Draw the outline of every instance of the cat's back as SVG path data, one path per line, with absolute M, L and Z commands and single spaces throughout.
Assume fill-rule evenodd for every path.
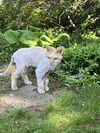
M 13 59 L 14 57 L 15 62 L 17 62 L 25 64 L 32 64 L 30 65 L 34 64 L 36 66 L 43 57 L 44 59 L 45 53 L 46 55 L 46 50 L 44 48 L 37 46 L 29 48 L 22 48 L 18 50 L 13 54 Z
M 17 50 L 13 55 L 13 56 L 22 55 L 27 55 L 40 54 L 45 53 L 45 49 L 41 47 L 37 46 L 29 48 L 22 48 Z
M 40 54 L 42 53 L 43 54 L 44 53 L 45 55 L 46 50 L 44 48 L 37 46 L 30 48 L 32 51 L 32 52 Z

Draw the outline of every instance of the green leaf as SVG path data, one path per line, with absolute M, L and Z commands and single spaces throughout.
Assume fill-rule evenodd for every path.
M 34 32 L 41 31 L 41 28 L 39 28 L 29 25 L 27 25 L 26 29 Z
M 44 39 L 43 38 L 50 43 L 54 43 L 53 42 L 48 36 L 44 35 L 42 35 L 40 39 Z
M 55 38 L 51 41 L 54 41 L 52 42 L 60 40 L 61 37 L 64 36 L 66 36 L 69 40 L 70 38 L 70 36 L 66 33 L 62 33 L 60 34 Z
M 34 40 L 36 41 L 27 41 L 27 43 L 30 47 L 38 45 L 37 44 L 38 40 Z
M 23 35 L 21 36 L 20 41 L 24 44 L 30 44 L 28 45 L 33 44 L 34 41 L 38 39 L 38 36 L 34 33 L 30 31 L 26 30 L 25 30 Z
M 11 30 L 9 30 L 4 33 L 5 38 L 9 43 L 13 44 L 19 41 L 19 39 L 21 35 L 21 33 L 17 31 Z
M 41 40 L 42 46 L 45 47 L 48 45 L 51 45 L 51 43 L 44 41 Z
M 38 31 L 33 33 L 40 38 L 44 33 L 45 35 L 45 32 L 40 31 L 42 32 L 40 32 Z

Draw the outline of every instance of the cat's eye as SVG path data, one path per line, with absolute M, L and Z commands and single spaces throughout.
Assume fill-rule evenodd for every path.
M 58 60 L 58 58 L 54 58 L 54 60 Z
M 50 57 L 46 57 L 49 59 L 50 59 Z

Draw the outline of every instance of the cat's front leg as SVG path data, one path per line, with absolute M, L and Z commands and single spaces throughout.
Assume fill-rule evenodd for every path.
M 49 86 L 48 88 L 49 80 L 47 77 L 44 77 L 44 85 L 46 93 L 48 90 L 49 92 Z
M 38 92 L 42 94 L 45 93 L 44 85 L 44 81 L 40 78 L 37 78 L 37 83 L 38 89 L 37 87 Z
M 38 93 L 44 94 L 45 92 L 44 84 L 43 77 L 41 73 L 38 73 L 38 68 L 36 71 L 37 84 L 37 87 Z
M 48 84 L 49 80 L 46 78 L 44 83 L 44 78 L 46 77 L 48 76 L 46 76 L 48 72 L 50 69 L 50 65 L 48 59 L 47 61 L 45 57 L 43 60 L 41 60 L 37 67 L 36 72 L 37 82 L 38 88 L 38 92 L 41 93 L 46 93 L 44 92 L 49 90 Z

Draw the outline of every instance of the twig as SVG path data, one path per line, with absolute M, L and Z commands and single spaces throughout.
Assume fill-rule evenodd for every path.
M 72 20 L 70 16 L 68 14 L 68 18 L 70 22 L 70 24 L 74 27 L 76 27 Z

